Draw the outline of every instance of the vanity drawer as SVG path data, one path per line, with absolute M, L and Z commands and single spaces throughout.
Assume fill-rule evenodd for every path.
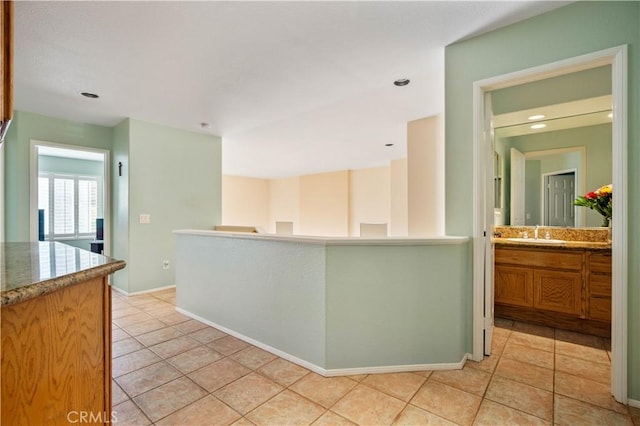
M 611 287 L 612 285 L 611 276 L 606 275 L 590 274 L 589 280 L 590 288 L 590 292 L 591 296 L 598 296 L 611 297 Z
M 594 272 L 606 274 L 611 274 L 612 266 L 611 254 L 589 253 L 589 271 Z
M 495 262 L 501 264 L 507 264 L 525 266 L 533 266 L 558 269 L 581 271 L 583 263 L 583 252 L 572 252 L 556 250 L 543 250 L 527 249 L 505 248 L 495 248 Z

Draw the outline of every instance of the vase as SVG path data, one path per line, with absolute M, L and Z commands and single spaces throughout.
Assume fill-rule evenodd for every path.
M 610 225 L 610 218 L 603 216 L 603 223 L 602 227 L 609 227 Z

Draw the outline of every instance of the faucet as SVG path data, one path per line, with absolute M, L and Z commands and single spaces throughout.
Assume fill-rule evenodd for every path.
M 538 237 L 539 225 L 535 225 L 534 230 L 534 239 L 536 239 L 537 241 Z

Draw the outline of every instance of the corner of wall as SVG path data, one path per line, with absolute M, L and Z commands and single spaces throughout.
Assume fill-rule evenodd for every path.
M 111 205 L 112 231 L 112 257 L 129 262 L 129 155 L 130 119 L 125 119 L 114 128 L 113 136 L 112 165 L 112 201 Z M 129 293 L 129 274 L 130 264 L 124 269 L 117 272 L 112 279 L 112 284 L 126 293 Z

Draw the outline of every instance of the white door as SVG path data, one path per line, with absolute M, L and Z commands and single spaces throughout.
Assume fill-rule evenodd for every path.
M 510 184 L 511 182 L 510 195 L 511 199 L 510 204 L 510 225 L 515 226 L 521 226 L 525 225 L 525 155 L 513 147 L 510 151 L 511 163 Z
M 576 197 L 575 192 L 575 173 L 571 172 L 555 175 L 550 175 L 546 177 L 545 188 L 545 200 L 546 204 L 545 215 L 545 224 L 549 226 L 575 227 L 575 206 L 572 204 Z

